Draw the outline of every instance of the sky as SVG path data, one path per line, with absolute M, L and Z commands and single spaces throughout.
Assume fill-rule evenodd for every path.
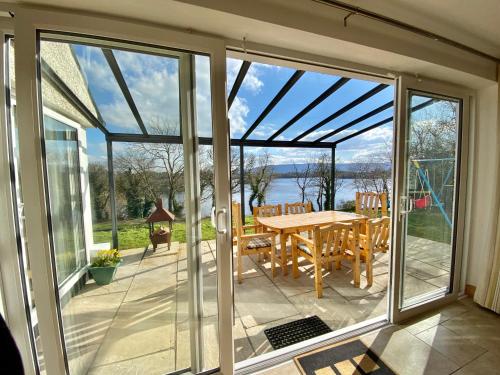
M 137 107 L 149 133 L 158 134 L 179 135 L 179 61 L 175 58 L 155 56 L 142 53 L 115 50 L 114 54 Z M 90 90 L 108 129 L 113 132 L 140 134 L 140 129 L 100 49 L 95 46 L 72 45 Z M 253 62 L 229 111 L 231 138 L 240 138 L 295 71 L 291 68 L 257 63 Z M 266 139 L 341 77 L 314 72 L 306 72 L 248 138 L 253 139 Z M 279 136 L 277 140 L 288 140 L 293 138 L 377 85 L 376 82 L 352 79 Z M 392 122 L 337 145 L 337 154 L 341 162 L 355 162 L 368 158 L 374 153 L 386 151 L 392 139 Z M 196 104 L 197 132 L 201 136 L 211 137 L 211 110 L 209 60 L 206 56 L 195 56 L 195 68 L 197 93 Z M 389 87 L 307 136 L 302 140 L 313 140 L 386 103 L 393 99 L 394 87 Z M 274 148 L 266 148 L 271 155 L 273 164 L 303 163 L 309 161 L 326 150 Z M 94 161 L 106 161 L 106 146 L 103 134 L 98 129 L 87 130 L 88 157 Z M 335 141 L 351 133 L 392 116 L 392 107 L 327 140 Z M 242 63 L 238 60 L 227 58 L 227 92 L 229 93 Z M 113 143 L 114 152 L 119 152 L 121 148 L 119 143 Z M 248 148 L 248 152 L 263 152 L 262 148 Z

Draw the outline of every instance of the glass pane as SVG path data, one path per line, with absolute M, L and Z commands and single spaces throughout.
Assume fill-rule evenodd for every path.
M 179 60 L 175 58 L 126 51 L 112 50 L 140 115 L 148 133 L 166 135 L 180 135 L 179 78 Z
M 7 54 L 8 60 L 7 64 L 9 81 L 8 85 L 10 96 L 10 106 L 7 106 L 10 115 L 8 123 L 7 121 L 11 154 L 11 181 L 15 194 L 14 200 L 16 204 L 14 211 L 17 217 L 17 230 L 19 238 L 18 243 L 18 250 L 22 268 L 21 272 L 24 277 L 23 283 L 25 286 L 25 294 L 27 309 L 28 319 L 31 324 L 32 336 L 35 346 L 36 351 L 35 356 L 38 362 L 38 366 L 41 374 L 45 374 L 45 367 L 43 357 L 43 350 L 38 328 L 36 305 L 31 276 L 31 270 L 29 256 L 27 250 L 27 243 L 25 229 L 23 194 L 21 186 L 19 145 L 18 128 L 16 118 L 16 92 L 14 39 L 9 38 L 7 42 L 8 49 Z
M 125 133 L 123 141 L 110 141 L 99 128 L 84 118 L 70 97 L 52 87 L 46 74 L 42 75 L 45 141 L 49 198 L 61 311 L 67 357 L 71 375 L 95 372 L 118 375 L 126 368 L 135 373 L 170 373 L 190 369 L 197 372 L 218 367 L 218 327 L 215 231 L 210 222 L 214 196 L 213 151 L 210 145 L 199 146 L 200 197 L 195 196 L 185 177 L 185 151 L 181 136 L 169 143 L 158 143 L 158 135 L 181 135 L 179 58 L 112 49 L 113 55 L 149 135 L 129 137 L 126 133 L 137 133 L 138 125 L 121 91 L 101 48 L 63 42 L 42 42 L 41 47 L 44 60 L 60 77 L 98 119 L 102 115 L 108 130 Z M 193 74 L 195 122 L 199 137 L 212 137 L 210 63 L 208 56 L 186 56 L 186 69 L 192 69 Z M 188 252 L 188 221 L 200 206 L 199 234 Z M 116 246 L 122 262 L 104 264 L 98 252 Z M 194 300 L 192 289 L 200 288 L 201 300 Z M 110 278 L 106 281 L 98 275 L 110 268 Z M 190 283 L 192 273 L 198 278 L 196 286 Z M 187 202 L 199 201 L 190 212 Z M 66 71 L 61 70 L 62 61 L 66 61 Z M 113 218 L 118 226 L 113 234 Z
M 58 282 L 60 284 L 69 276 L 84 266 L 86 262 L 82 216 L 82 204 L 80 182 L 77 133 L 75 129 L 48 116 L 44 116 L 44 128 L 46 160 L 51 220 L 51 226 L 58 229 L 53 232 L 53 244 L 55 253 Z
M 408 120 L 406 194 L 411 210 L 406 216 L 405 225 L 404 249 L 403 298 L 402 307 L 414 304 L 432 296 L 437 292 L 450 291 L 450 271 L 452 266 L 456 184 L 455 177 L 458 157 L 457 152 L 457 145 L 459 133 L 460 103 L 456 100 L 439 98 L 411 92 L 409 96 L 409 116 Z

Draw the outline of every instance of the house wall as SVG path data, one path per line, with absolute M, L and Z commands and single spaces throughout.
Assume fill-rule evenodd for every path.
M 497 207 L 495 203 L 498 199 L 499 191 L 497 186 L 500 150 L 499 138 L 500 134 L 499 110 L 500 104 L 499 85 L 495 84 L 476 91 L 476 108 L 473 152 L 471 161 L 472 163 L 470 215 L 470 221 L 466 276 L 466 283 L 478 287 L 487 259 L 486 255 L 493 244 L 496 229 Z

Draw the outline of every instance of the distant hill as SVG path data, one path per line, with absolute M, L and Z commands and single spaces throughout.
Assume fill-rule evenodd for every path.
M 350 172 L 358 170 L 359 166 L 365 163 L 337 163 L 335 166 L 337 172 Z M 294 172 L 294 164 L 280 164 L 278 165 L 273 165 L 273 171 L 277 174 L 286 174 Z M 304 171 L 308 164 L 296 164 L 297 169 L 300 171 Z M 388 163 L 377 163 L 375 164 L 383 165 L 385 169 L 390 170 L 392 166 Z

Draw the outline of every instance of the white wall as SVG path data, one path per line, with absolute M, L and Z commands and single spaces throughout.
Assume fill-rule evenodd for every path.
M 498 193 L 497 180 L 499 163 L 500 147 L 497 140 L 500 134 L 499 113 L 499 85 L 495 84 L 483 89 L 477 90 L 477 102 L 474 135 L 475 139 L 473 161 L 472 183 L 471 218 L 466 283 L 477 287 L 487 258 L 485 255 L 492 245 L 494 233 L 497 210 L 494 203 Z

